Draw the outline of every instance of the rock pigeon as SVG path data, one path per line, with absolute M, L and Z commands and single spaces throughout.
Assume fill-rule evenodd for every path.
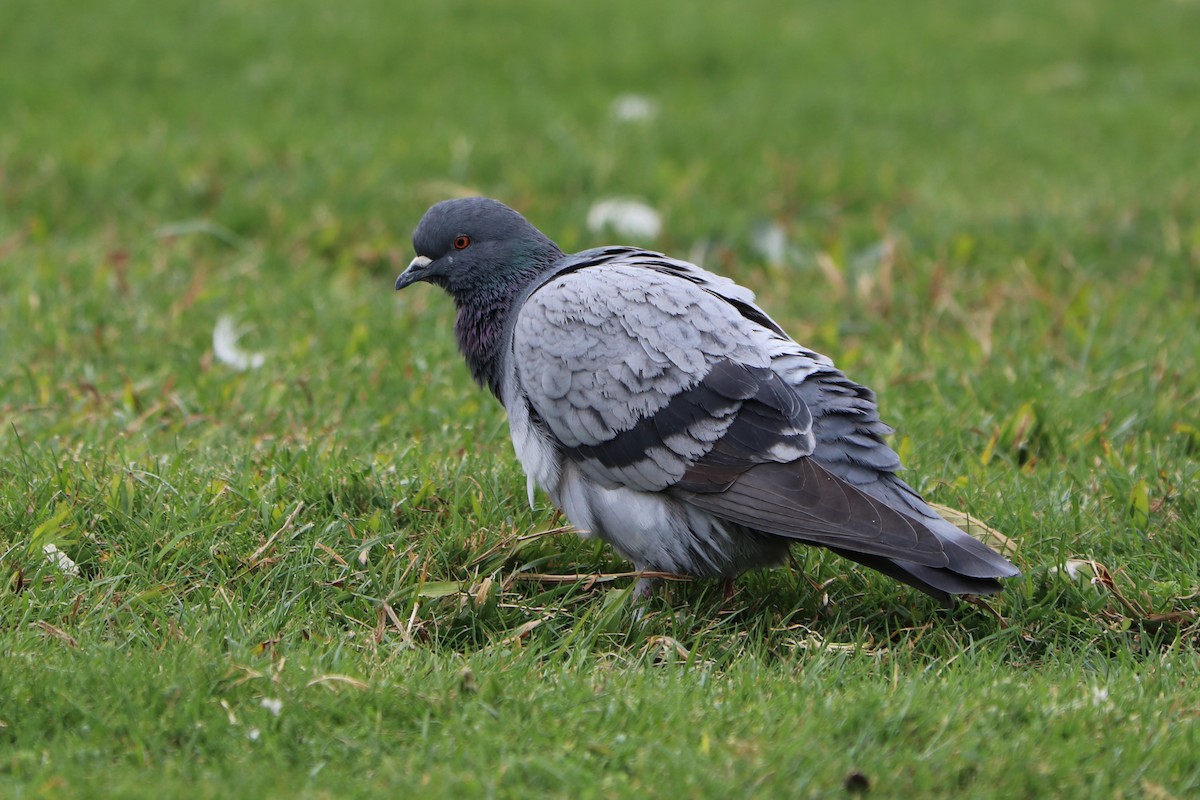
M 794 542 L 822 546 L 949 603 L 953 595 L 998 593 L 1001 579 L 1020 574 L 1006 558 L 944 520 L 897 476 L 901 460 L 882 438 L 893 430 L 880 420 L 873 392 L 847 378 L 829 358 L 797 344 L 757 305 L 751 291 L 695 265 L 637 247 L 608 246 L 568 255 L 517 212 L 493 199 L 475 197 L 443 201 L 429 208 L 412 235 L 416 256 L 395 283 L 397 291 L 421 280 L 442 287 L 455 301 L 457 343 L 475 380 L 495 394 L 506 410 L 516 454 L 527 476 L 530 503 L 539 486 L 582 535 L 601 538 L 642 570 L 729 579 L 749 569 L 780 564 Z M 645 595 L 653 584 L 643 581 L 635 589 Z

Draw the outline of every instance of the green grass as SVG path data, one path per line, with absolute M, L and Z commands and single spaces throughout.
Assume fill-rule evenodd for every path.
M 975 5 L 756 2 L 701 9 L 694 4 L 413 4 L 45 2 L 0 10 L 0 796 L 841 796 L 865 776 L 872 796 L 1189 797 L 1199 792 L 1200 392 L 1199 79 L 1194 54 L 1200 4 L 1179 2 L 1126 7 L 1083 0 Z M 582 223 L 597 196 L 640 196 L 665 214 L 658 246 L 739 279 L 792 334 L 879 391 L 913 484 L 937 502 L 965 509 L 1016 540 L 1022 575 L 988 611 L 965 604 L 948 613 L 915 592 L 824 553 L 796 550 L 797 569 L 747 574 L 728 602 L 717 585 L 675 583 L 636 617 L 627 580 L 549 582 L 528 577 L 627 571 L 612 553 L 566 533 L 543 497 L 530 511 L 499 406 L 473 386 L 453 347 L 451 302 L 431 288 L 390 291 L 410 255 L 409 233 L 429 203 L 469 190 L 513 203 L 568 250 L 606 243 Z M 230 314 L 265 366 L 238 373 L 212 357 L 212 328 Z M 782 225 L 794 250 L 786 265 L 764 263 L 753 237 L 765 222 Z M 612 120 L 610 103 L 629 91 L 654 98 L 659 115 L 633 124 Z M 42 552 L 51 543 L 77 563 L 80 575 L 63 574 Z M 1074 581 L 1061 570 L 1069 558 L 1096 562 Z

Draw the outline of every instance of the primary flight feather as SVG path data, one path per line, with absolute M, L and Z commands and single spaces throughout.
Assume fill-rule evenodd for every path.
M 421 280 L 443 287 L 457 303 L 456 337 L 475 380 L 488 387 L 506 408 L 515 451 L 529 479 L 530 496 L 538 485 L 583 535 L 600 537 L 642 569 L 698 576 L 732 577 L 748 569 L 780 563 L 794 542 L 823 546 L 946 601 L 953 595 L 995 593 L 1017 570 L 1006 558 L 939 517 L 896 473 L 901 461 L 882 439 L 892 430 L 880 420 L 872 391 L 847 379 L 828 358 L 798 345 L 757 305 L 750 290 L 689 263 L 634 247 L 603 247 L 568 256 L 517 212 L 492 199 L 469 198 L 438 202 L 421 219 L 412 239 L 417 256 L 396 281 L 397 291 Z

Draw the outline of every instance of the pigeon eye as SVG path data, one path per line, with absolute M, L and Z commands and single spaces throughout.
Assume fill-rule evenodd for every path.
M 462 250 L 468 247 L 471 243 L 470 237 L 464 234 L 459 234 L 453 241 L 453 247 L 457 250 Z

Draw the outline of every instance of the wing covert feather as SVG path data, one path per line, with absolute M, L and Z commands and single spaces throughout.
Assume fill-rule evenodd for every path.
M 811 452 L 811 414 L 795 392 L 771 370 L 767 331 L 722 298 L 679 276 L 632 264 L 608 263 L 555 276 L 533 293 L 521 309 L 513 331 L 513 352 L 517 375 L 530 404 L 566 454 L 591 477 L 604 483 L 660 492 L 674 484 L 692 463 L 719 443 L 768 458 Z

